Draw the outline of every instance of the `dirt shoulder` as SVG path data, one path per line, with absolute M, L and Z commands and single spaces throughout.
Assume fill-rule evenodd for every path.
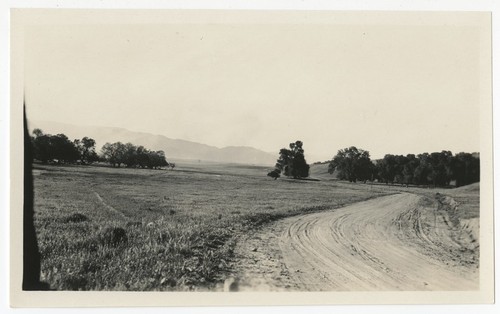
M 478 245 L 473 232 L 474 226 L 452 223 L 447 211 L 438 211 L 421 195 L 403 193 L 369 200 L 334 210 L 286 218 L 269 225 L 241 240 L 236 249 L 235 277 L 239 278 L 239 290 L 278 291 L 310 291 L 417 290 L 472 290 L 478 288 Z

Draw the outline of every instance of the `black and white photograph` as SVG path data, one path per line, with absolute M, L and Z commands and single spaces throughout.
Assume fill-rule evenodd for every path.
M 275 300 L 300 292 L 350 293 L 352 300 L 362 295 L 376 304 L 379 295 L 392 292 L 415 293 L 415 299 L 391 299 L 390 303 L 420 302 L 419 296 L 450 293 L 451 303 L 493 301 L 493 205 L 491 63 L 491 15 L 487 12 L 339 12 L 274 11 L 92 10 L 20 9 L 12 11 L 12 116 L 17 124 L 20 175 L 15 179 L 22 184 L 20 207 L 11 209 L 15 251 L 13 266 L 21 271 L 12 283 L 21 293 L 16 302 L 23 305 L 22 293 L 42 293 L 41 298 L 57 292 L 150 292 L 156 295 L 181 293 L 186 299 L 212 295 L 225 298 L 256 292 Z M 340 302 L 333 297 L 324 303 Z

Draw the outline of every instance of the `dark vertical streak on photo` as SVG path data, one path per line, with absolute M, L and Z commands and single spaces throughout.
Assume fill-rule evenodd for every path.
M 48 290 L 48 284 L 40 282 L 40 255 L 34 225 L 34 202 L 32 166 L 33 157 L 31 141 L 28 130 L 26 117 L 25 106 L 24 107 L 24 193 L 23 216 L 23 275 L 22 290 Z

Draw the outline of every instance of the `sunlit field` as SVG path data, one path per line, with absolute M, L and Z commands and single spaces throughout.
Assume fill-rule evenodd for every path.
M 239 236 L 273 220 L 302 213 L 331 209 L 387 193 L 381 190 L 369 189 L 364 185 L 345 185 L 332 182 L 281 179 L 275 180 L 265 176 L 269 168 L 253 166 L 194 163 L 177 163 L 175 170 L 155 170 L 78 166 L 47 166 L 35 165 L 34 173 L 35 195 L 35 222 L 42 259 L 42 277 L 53 289 L 70 290 L 206 290 L 223 281 L 233 262 L 233 250 Z
M 283 178 L 275 180 L 266 176 L 270 168 L 244 165 L 188 162 L 178 162 L 175 170 L 153 170 L 84 166 L 71 166 L 35 165 L 34 174 L 35 196 L 35 222 L 42 259 L 42 279 L 56 290 L 211 290 L 221 283 L 231 271 L 235 261 L 233 251 L 241 236 L 277 219 L 298 214 L 332 209 L 371 198 L 398 192 L 406 188 L 358 183 L 352 184 L 335 181 L 294 180 Z M 436 191 L 423 189 L 410 189 L 429 195 L 430 199 Z M 478 207 L 463 214 L 470 218 L 478 213 Z

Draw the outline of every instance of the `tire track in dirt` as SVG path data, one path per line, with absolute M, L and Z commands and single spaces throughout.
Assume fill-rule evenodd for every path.
M 425 233 L 422 228 L 421 208 L 418 201 L 423 197 L 412 194 L 404 193 L 374 199 L 331 211 L 304 215 L 288 218 L 278 222 L 273 226 L 271 232 L 280 232 L 281 236 L 277 237 L 275 241 L 279 246 L 278 256 L 287 271 L 282 281 L 276 275 L 267 285 L 278 286 L 286 281 L 288 288 L 293 290 L 324 291 L 332 290 L 343 291 L 365 291 L 374 290 L 378 291 L 459 290 L 477 290 L 479 284 L 477 267 L 457 265 L 452 262 L 451 253 L 443 248 L 458 245 L 451 237 L 447 236 L 447 230 L 440 229 Z M 266 235 L 264 230 L 257 236 L 264 240 L 273 238 Z M 246 277 L 249 287 L 255 278 Z M 267 290 L 279 290 L 274 287 Z M 273 242 L 266 245 L 272 246 Z

